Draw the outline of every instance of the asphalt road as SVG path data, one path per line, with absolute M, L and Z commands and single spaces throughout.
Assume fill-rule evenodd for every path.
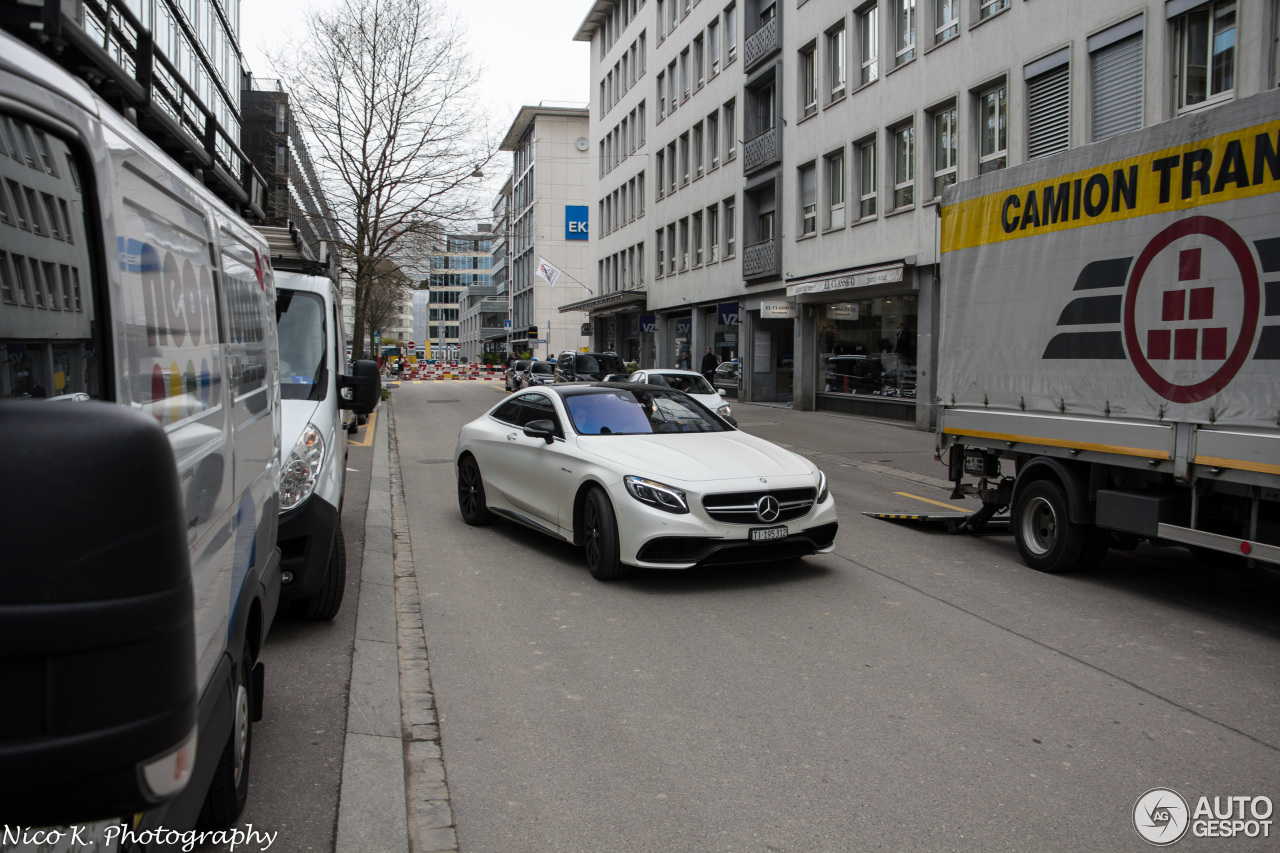
M 927 506 L 901 493 L 946 502 L 947 493 L 904 472 L 944 476 L 927 452 L 932 438 L 890 425 L 744 405 L 735 407 L 743 428 L 821 457 L 839 504 L 842 528 L 835 553 L 777 565 L 682 572 L 643 572 L 626 581 L 603 584 L 588 576 L 579 551 L 507 523 L 468 528 L 457 514 L 451 456 L 457 428 L 500 398 L 500 385 L 452 382 L 401 386 L 393 403 L 423 614 L 460 849 L 467 853 L 533 851 L 1143 850 L 1131 820 L 1134 803 L 1152 787 L 1168 786 L 1185 796 L 1280 795 L 1279 586 L 1271 576 L 1203 570 L 1181 550 L 1148 548 L 1113 556 L 1087 576 L 1048 576 L 1024 568 L 1009 537 L 957 537 L 864 518 L 860 510 Z M 1180 850 L 1274 849 L 1274 841 L 1188 837 Z

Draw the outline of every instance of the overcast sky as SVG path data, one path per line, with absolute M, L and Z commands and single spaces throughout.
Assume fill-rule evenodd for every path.
M 505 132 L 521 105 L 535 105 L 542 101 L 589 102 L 589 45 L 572 39 L 591 6 L 591 0 L 437 0 L 457 14 L 467 30 L 470 51 L 484 70 L 480 95 L 492 116 Z M 241 43 L 248 66 L 258 77 L 274 77 L 265 58 L 266 52 L 289 37 L 303 37 L 303 14 L 307 9 L 332 5 L 337 0 L 241 0 Z

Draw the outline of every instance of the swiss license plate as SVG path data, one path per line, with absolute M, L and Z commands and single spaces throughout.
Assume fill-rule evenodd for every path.
M 768 528 L 755 528 L 750 530 L 750 541 L 768 541 L 787 538 L 789 534 L 787 526 L 779 526 Z

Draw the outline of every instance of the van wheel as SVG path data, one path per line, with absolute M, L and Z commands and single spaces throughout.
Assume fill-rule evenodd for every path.
M 353 417 L 347 427 L 348 434 L 353 435 L 357 433 L 359 428 L 359 421 L 357 417 Z
M 1089 569 L 1104 557 L 1109 547 L 1110 533 L 1093 525 L 1074 523 L 1069 520 L 1069 505 L 1061 487 L 1052 480 L 1040 480 L 1032 483 L 1020 491 L 1013 515 L 1015 540 L 1022 559 L 1031 568 L 1048 573 L 1061 573 Z
M 582 539 L 589 571 L 596 580 L 610 580 L 624 577 L 631 573 L 631 567 L 621 563 L 616 520 L 612 506 L 606 493 L 597 485 L 588 493 L 583 510 Z
M 225 828 L 230 826 L 240 814 L 247 800 L 252 746 L 252 710 L 254 706 L 251 649 L 246 642 L 237 671 L 233 697 L 233 725 L 208 790 L 197 824 L 203 828 Z
M 295 600 L 292 604 L 294 614 L 301 619 L 316 621 L 330 620 L 338 613 L 344 596 L 346 573 L 345 542 L 340 524 L 336 531 L 328 565 L 319 590 L 314 596 Z

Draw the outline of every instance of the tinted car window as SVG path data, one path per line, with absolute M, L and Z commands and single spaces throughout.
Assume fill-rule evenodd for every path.
M 520 409 L 520 403 L 519 398 L 513 398 L 505 402 L 494 411 L 492 415 L 497 420 L 514 425 L 519 425 Z
M 643 388 L 635 391 L 616 389 L 566 396 L 565 403 L 575 429 L 582 435 L 627 435 L 660 433 L 729 431 L 729 427 L 694 401 L 682 395 L 654 388 L 653 392 Z
M 558 418 L 552 402 L 545 395 L 536 394 L 534 395 L 525 395 L 520 398 L 522 404 L 519 425 L 525 426 L 534 421 L 541 420 L 548 420 L 556 425 L 556 433 L 560 434 Z
M 580 354 L 575 357 L 575 369 L 576 373 L 601 374 L 626 372 L 625 366 L 619 357 L 607 355 Z
M 542 375 L 550 375 L 554 373 L 554 365 L 549 362 L 536 362 L 530 365 L 529 372 Z

